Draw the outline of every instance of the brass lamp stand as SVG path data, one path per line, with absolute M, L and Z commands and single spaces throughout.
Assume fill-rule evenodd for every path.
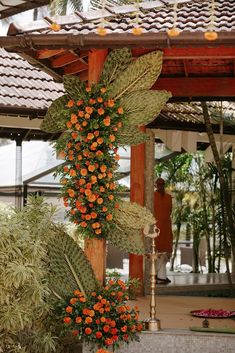
M 155 238 L 159 235 L 160 231 L 155 225 L 154 228 L 154 232 L 150 234 L 149 233 L 149 226 L 144 228 L 144 232 L 145 236 L 151 238 L 151 252 L 146 254 L 147 258 L 150 259 L 150 318 L 144 320 L 146 330 L 153 331 L 157 331 L 161 330 L 160 320 L 156 318 L 156 291 L 155 293 L 156 285 L 156 266 L 155 264 L 158 257 L 158 253 L 156 250 L 155 242 Z

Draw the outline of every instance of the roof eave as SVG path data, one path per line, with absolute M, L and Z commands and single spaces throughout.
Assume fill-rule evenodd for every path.
M 123 33 L 107 34 L 106 36 L 102 37 L 94 33 L 86 34 L 80 34 L 76 35 L 72 34 L 28 34 L 30 33 L 13 36 L 0 37 L 0 46 L 12 52 L 23 52 L 29 50 L 37 50 L 49 48 L 52 49 L 57 49 L 62 48 L 73 49 L 77 48 L 85 50 L 93 48 L 99 49 L 110 48 L 121 48 L 123 47 L 138 48 L 142 47 L 147 48 L 194 47 L 202 46 L 209 47 L 215 47 L 222 46 L 227 47 L 234 46 L 235 40 L 235 31 L 229 32 L 219 32 L 217 40 L 211 41 L 205 40 L 203 32 L 182 32 L 179 36 L 172 38 L 169 37 L 166 32 L 150 33 L 144 33 L 138 37 L 130 33 Z

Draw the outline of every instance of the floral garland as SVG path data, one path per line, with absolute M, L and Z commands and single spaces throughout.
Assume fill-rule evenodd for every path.
M 74 291 L 74 296 L 66 301 L 62 309 L 63 320 L 66 331 L 79 340 L 83 340 L 95 346 L 99 349 L 95 353 L 111 353 L 105 349 L 112 347 L 113 351 L 120 346 L 121 342 L 129 343 L 130 341 L 139 340 L 138 334 L 142 329 L 142 323 L 138 319 L 138 307 L 132 308 L 126 304 L 128 298 L 128 289 L 124 282 L 119 279 L 117 280 L 109 280 L 108 284 L 97 292 L 94 292 L 86 298 L 83 293 L 77 290 Z
M 117 186 L 114 180 L 114 171 L 118 165 L 119 156 L 117 153 L 118 146 L 117 141 L 118 130 L 123 126 L 124 116 L 124 112 L 118 100 L 109 99 L 105 87 L 99 83 L 86 88 L 82 98 L 77 101 L 69 100 L 66 107 L 66 128 L 64 146 L 62 153 L 65 163 L 62 167 L 58 169 L 57 173 L 61 175 L 62 193 L 65 207 L 69 207 L 68 215 L 69 219 L 80 226 L 84 235 L 88 237 L 105 237 L 111 226 L 115 207 L 118 207 L 117 199 Z

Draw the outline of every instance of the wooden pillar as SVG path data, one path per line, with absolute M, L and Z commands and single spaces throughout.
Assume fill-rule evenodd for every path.
M 145 201 L 144 195 L 145 187 L 145 179 L 144 175 L 145 163 L 145 144 L 139 144 L 139 145 L 131 147 L 131 166 L 130 171 L 131 169 L 130 178 L 130 201 L 135 202 L 143 206 Z M 143 256 L 139 255 L 129 254 L 129 278 L 138 278 L 141 284 L 138 295 L 143 295 Z M 141 130 L 145 132 L 145 127 L 142 127 Z
M 103 284 L 105 279 L 106 259 L 106 239 L 99 239 L 95 238 L 93 239 L 85 239 L 85 253 L 88 259 L 89 260 L 97 278 Z M 100 74 L 102 70 L 105 59 L 108 53 L 108 49 L 100 50 L 94 50 L 89 51 L 88 64 L 88 82 L 90 86 L 93 83 L 97 83 L 99 80 Z

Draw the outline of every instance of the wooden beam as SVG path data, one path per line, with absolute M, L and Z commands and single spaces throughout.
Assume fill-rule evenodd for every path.
M 103 284 L 105 280 L 106 256 L 106 239 L 99 239 L 93 238 L 95 239 L 85 239 L 85 253 L 88 259 L 89 260 L 97 278 Z M 103 50 L 91 50 L 88 59 L 89 63 L 88 76 L 88 84 L 95 83 L 99 81 L 100 74 L 102 70 L 105 59 L 108 53 L 107 49 Z
M 37 51 L 37 58 L 40 59 L 46 59 L 62 53 L 65 52 L 65 49 L 53 50 L 44 49 L 42 50 Z
M 51 60 L 51 67 L 54 68 L 58 68 L 67 65 L 76 61 L 79 59 L 79 56 L 73 53 L 74 52 L 67 51 L 69 52 L 62 53 L 62 55 Z
M 235 78 L 201 78 L 184 77 L 182 78 L 159 78 L 153 86 L 152 89 L 161 90 L 167 90 L 172 92 L 173 97 L 220 97 L 235 97 Z
M 79 58 L 78 60 L 68 65 L 64 68 L 64 74 L 74 74 L 84 71 L 88 69 L 88 65 L 82 62 L 81 61 Z

